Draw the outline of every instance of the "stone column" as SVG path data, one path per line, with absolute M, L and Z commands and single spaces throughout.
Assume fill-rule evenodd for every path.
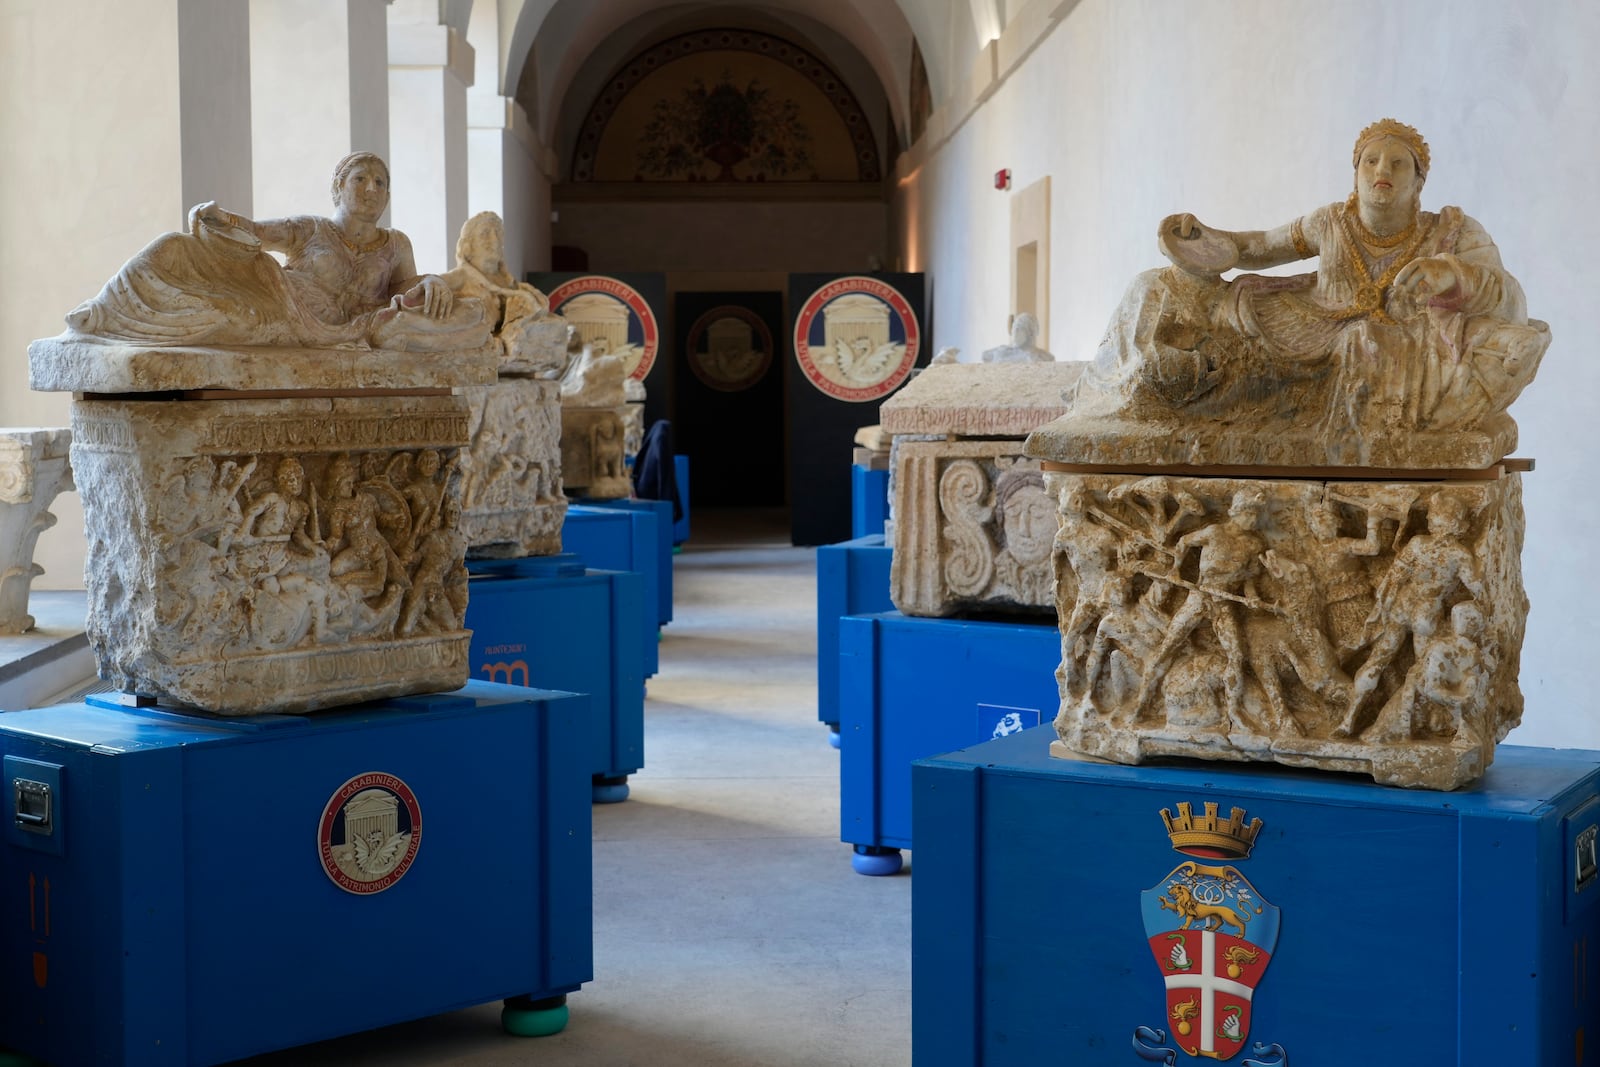
M 392 192 L 392 224 L 409 235 L 419 271 L 440 273 L 454 265 L 454 241 L 468 215 L 467 89 L 474 81 L 473 50 L 464 37 L 448 26 L 409 21 L 415 15 L 411 7 L 390 10 L 388 30 Z
M 329 176 L 336 161 L 354 150 L 372 151 L 389 158 L 388 35 L 385 0 L 250 0 L 249 19 L 250 67 L 255 215 L 264 218 L 328 211 Z

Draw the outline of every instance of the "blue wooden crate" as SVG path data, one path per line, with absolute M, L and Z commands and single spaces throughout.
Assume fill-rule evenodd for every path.
M 641 637 L 643 641 L 643 668 L 646 679 L 659 671 L 659 623 L 657 618 L 662 574 L 656 549 L 659 520 L 653 512 L 574 505 L 569 507 L 564 520 L 562 535 L 564 553 L 579 557 L 585 566 L 603 570 L 634 572 L 639 575 L 642 588 Z
M 1054 621 L 1026 622 L 911 617 L 891 612 L 843 617 L 840 621 L 841 836 L 846 843 L 871 848 L 912 848 L 911 765 L 915 760 L 987 739 L 1000 730 L 1019 729 L 1053 720 L 1058 702 L 1055 671 L 1059 661 L 1059 636 Z
M 885 469 L 872 469 L 860 464 L 853 464 L 851 474 L 852 500 L 852 539 L 859 538 L 874 534 L 881 535 L 885 533 L 885 525 L 888 515 L 888 493 L 889 471 Z
M 1403 1064 L 1421 1067 L 1594 1066 L 1600 1051 L 1600 881 L 1595 878 L 1595 833 L 1600 820 L 1600 753 L 1502 746 L 1482 781 L 1453 793 L 1393 789 L 1341 774 L 1182 760 L 1166 766 L 1125 767 L 1049 757 L 1049 726 L 917 763 L 914 773 L 917 878 L 913 898 L 913 1050 L 918 1067 L 1211 1062 L 1202 1041 L 1224 1062 L 1320 1067 Z M 1235 840 L 1258 820 L 1252 848 L 1242 857 Z
M 81 703 L 0 716 L 5 804 L 0 922 L 0 1044 L 56 1065 L 210 1065 L 506 997 L 564 995 L 592 978 L 592 879 L 586 698 L 473 682 L 456 693 L 404 698 L 305 715 L 226 719 Z M 358 855 L 352 842 L 371 831 L 387 841 Z M 49 821 L 39 822 L 40 785 L 51 787 Z
M 817 593 L 818 719 L 836 732 L 839 726 L 839 623 L 842 616 L 891 611 L 893 607 L 889 591 L 892 550 L 884 544 L 884 536 L 880 533 L 817 548 Z
M 673 609 L 672 534 L 673 521 L 671 501 L 632 499 L 586 500 L 569 508 L 569 518 L 573 510 L 594 510 L 622 512 L 641 517 L 653 517 L 653 523 L 639 526 L 638 542 L 633 549 L 633 567 L 612 567 L 609 563 L 596 561 L 592 565 L 643 571 L 650 569 L 654 575 L 654 585 L 647 588 L 647 605 L 655 604 L 654 622 L 663 627 L 671 622 Z M 574 551 L 583 551 L 566 544 L 565 531 L 563 548 Z
M 466 627 L 473 632 L 468 656 L 474 678 L 588 694 L 592 697 L 591 736 L 584 764 L 595 779 L 621 779 L 643 767 L 644 752 L 642 647 L 640 619 L 643 614 L 640 577 L 636 573 L 587 569 L 572 555 L 469 561 L 470 580 Z

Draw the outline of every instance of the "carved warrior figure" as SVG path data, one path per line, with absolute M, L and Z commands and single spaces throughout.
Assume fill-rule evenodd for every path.
M 1354 191 L 1346 201 L 1327 205 L 1269 231 L 1230 232 L 1203 225 L 1188 213 L 1169 216 L 1159 224 L 1159 246 L 1174 266 L 1139 275 L 1118 307 L 1092 366 L 1081 379 L 1073 411 L 1082 416 L 1140 420 L 1213 415 L 1254 427 L 1259 436 L 1314 427 L 1317 440 L 1329 450 L 1325 462 L 1366 463 L 1375 439 L 1482 428 L 1500 416 L 1532 378 L 1550 339 L 1547 325 L 1528 318 L 1523 293 L 1483 226 L 1456 207 L 1424 212 L 1419 201 L 1431 162 L 1428 146 L 1415 129 L 1386 118 L 1362 131 L 1354 147 Z M 1316 258 L 1317 271 L 1285 278 L 1245 274 L 1223 281 L 1221 274 L 1236 267 L 1263 268 Z
M 450 352 L 479 349 L 488 342 L 490 328 L 481 299 L 457 298 L 442 277 L 417 273 L 409 240 L 403 233 L 376 225 L 389 202 L 389 171 L 382 158 L 362 151 L 340 160 L 332 177 L 333 217 L 302 216 L 255 221 L 207 202 L 190 210 L 189 232 L 164 234 L 135 256 L 94 297 L 66 317 L 76 334 L 143 345 L 343 347 Z M 281 267 L 268 251 L 284 252 L 287 262 Z

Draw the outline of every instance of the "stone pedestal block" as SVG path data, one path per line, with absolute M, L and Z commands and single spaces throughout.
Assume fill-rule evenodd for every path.
M 1269 762 L 1366 773 L 1385 784 L 1449 790 L 1478 778 L 1492 761 L 1495 746 L 1520 720 L 1524 703 L 1517 677 L 1528 606 L 1519 571 L 1524 525 L 1519 474 L 1480 481 L 1312 481 L 1046 472 L 1063 520 L 1053 554 L 1062 645 L 1057 733 L 1070 751 L 1131 764 L 1166 756 Z
M 597 499 L 617 499 L 631 496 L 632 488 L 624 463 L 625 426 L 618 407 L 590 408 L 568 405 L 561 407 L 561 475 L 564 488 L 574 495 Z
M 503 377 L 496 385 L 460 389 L 469 409 L 470 448 L 463 466 L 463 527 L 471 557 L 500 558 L 549 555 L 561 552 L 561 532 L 568 502 L 562 491 L 561 418 L 558 381 Z
M 48 508 L 58 494 L 74 488 L 69 460 L 70 432 L 65 429 L 0 429 L 0 634 L 20 634 L 32 628 L 35 619 L 26 610 L 32 580 L 44 571 L 32 558 L 39 534 L 57 521 Z
M 297 711 L 461 686 L 468 679 L 468 638 L 463 626 L 466 592 L 459 470 L 469 433 L 466 401 L 451 395 L 183 400 L 90 399 L 73 403 L 72 465 L 86 503 L 88 630 L 101 675 L 124 690 L 223 715 Z

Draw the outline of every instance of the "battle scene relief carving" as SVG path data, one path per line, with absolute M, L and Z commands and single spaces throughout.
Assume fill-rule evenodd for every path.
M 1522 530 L 1519 476 L 1456 483 L 1270 482 L 1238 479 L 1049 473 L 1061 510 L 1054 555 L 1062 645 L 1058 731 L 1073 750 L 1129 762 L 1153 755 L 1201 755 L 1215 759 L 1259 759 L 1367 771 L 1380 781 L 1450 789 L 1481 774 L 1497 742 L 1521 720 L 1522 700 L 1516 678 L 1527 605 L 1520 578 Z

